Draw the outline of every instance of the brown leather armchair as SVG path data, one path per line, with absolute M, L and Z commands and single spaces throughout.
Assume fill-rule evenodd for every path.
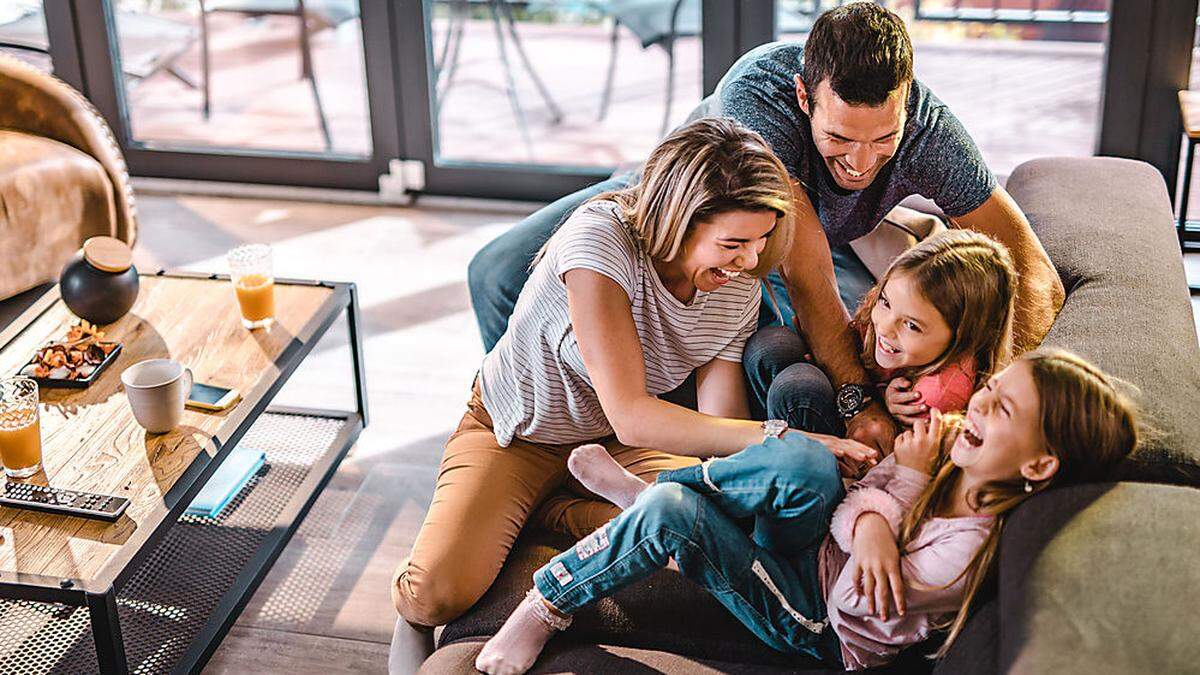
M 134 200 L 123 156 L 106 122 L 81 94 L 62 81 L 15 58 L 0 54 L 0 260 L 0 300 L 56 278 L 64 264 L 88 237 L 103 235 L 116 237 L 134 245 L 137 229 Z

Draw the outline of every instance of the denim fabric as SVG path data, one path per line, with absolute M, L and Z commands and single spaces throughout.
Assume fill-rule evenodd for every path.
M 820 368 L 804 359 L 809 351 L 802 339 L 792 329 L 779 326 L 762 327 L 752 335 L 745 349 L 743 360 L 752 414 L 757 419 L 783 419 L 791 428 L 839 436 L 844 434 L 844 424 L 836 409 L 835 391 L 829 378 Z
M 831 248 L 831 255 L 840 296 L 843 303 L 852 313 L 857 308 L 863 297 L 875 283 L 874 277 L 850 247 L 849 245 Z M 763 304 L 761 309 L 759 326 L 784 326 L 793 327 L 795 323 L 795 313 L 782 278 L 777 270 L 769 275 L 764 285 Z M 772 303 L 771 291 L 780 308 L 777 313 Z M 770 284 L 770 293 L 765 287 Z
M 673 558 L 684 575 L 701 585 L 767 645 L 786 653 L 798 653 L 840 664 L 839 640 L 827 623 L 818 570 L 818 555 L 832 512 L 844 493 L 835 458 L 820 444 L 796 433 L 781 439 L 770 439 L 729 457 L 711 460 L 703 465 L 661 473 L 656 484 L 645 490 L 631 507 L 534 573 L 534 583 L 546 601 L 569 615 L 627 585 L 652 574 Z M 753 534 L 747 534 L 737 520 L 754 518 Z

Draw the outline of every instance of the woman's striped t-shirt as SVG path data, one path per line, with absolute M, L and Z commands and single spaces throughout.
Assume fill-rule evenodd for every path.
M 603 438 L 612 432 L 584 364 L 570 320 L 564 274 L 571 269 L 588 269 L 614 280 L 627 294 L 644 356 L 647 392 L 657 396 L 678 387 L 692 371 L 716 358 L 739 363 L 746 342 L 757 326 L 760 302 L 760 282 L 744 274 L 711 292 L 697 291 L 690 304 L 683 304 L 664 287 L 649 257 L 642 252 L 614 201 L 589 202 L 576 210 L 549 240 L 544 257 L 536 264 L 517 301 L 506 332 L 484 361 L 479 377 L 484 406 L 492 418 L 496 437 L 504 447 L 515 437 L 551 445 Z

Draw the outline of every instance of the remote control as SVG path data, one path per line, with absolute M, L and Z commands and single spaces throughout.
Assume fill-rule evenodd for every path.
M 129 504 L 129 500 L 123 497 L 92 493 L 10 481 L 4 485 L 3 491 L 0 495 L 0 505 L 18 508 L 111 521 L 117 520 Z

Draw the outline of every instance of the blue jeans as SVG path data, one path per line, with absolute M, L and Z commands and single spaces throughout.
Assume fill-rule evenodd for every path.
M 793 329 L 780 326 L 761 327 L 752 335 L 745 349 L 743 360 L 753 415 L 762 419 L 783 419 L 791 428 L 820 433 L 841 436 L 845 433 L 844 422 L 836 410 L 835 391 L 830 378 L 816 365 L 804 359 L 809 349 Z
M 783 310 L 785 322 L 760 320 L 760 327 L 747 343 L 743 356 L 743 362 L 752 415 L 756 419 L 783 419 L 794 429 L 841 436 L 845 433 L 844 424 L 836 409 L 835 392 L 831 380 L 819 367 L 804 358 L 811 350 L 794 330 L 794 314 L 789 303 Z M 842 301 L 852 314 L 876 280 L 848 246 L 832 248 L 832 258 Z M 782 280 L 776 272 L 767 278 L 777 296 L 787 297 Z
M 820 444 L 796 433 L 781 440 L 771 439 L 731 456 L 664 473 L 628 509 L 534 573 L 534 583 L 541 595 L 558 610 L 571 614 L 664 567 L 673 557 L 683 574 L 705 588 L 760 639 L 776 650 L 818 658 L 840 665 L 840 646 L 829 624 L 820 586 L 818 556 L 833 510 L 844 494 L 835 458 Z M 753 517 L 753 534 L 746 534 L 736 519 Z

